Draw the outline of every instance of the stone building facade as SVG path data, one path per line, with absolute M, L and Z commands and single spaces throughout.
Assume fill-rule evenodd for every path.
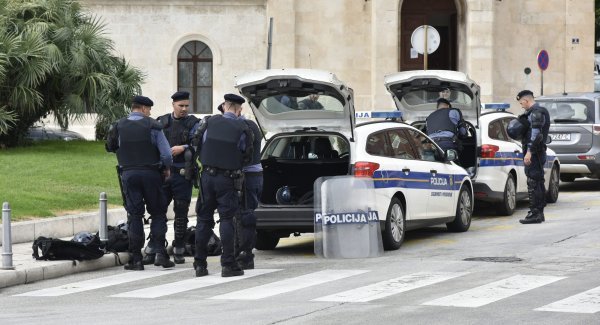
M 550 63 L 544 74 L 544 94 L 593 90 L 594 22 L 594 0 L 169 0 L 81 0 L 84 6 L 105 21 L 110 38 L 114 40 L 117 51 L 148 74 L 142 92 L 155 100 L 154 117 L 170 110 L 170 95 L 178 89 L 196 89 L 196 113 L 214 113 L 223 93 L 235 91 L 233 84 L 234 76 L 244 72 L 266 68 L 269 18 L 273 16 L 272 68 L 313 68 L 331 71 L 354 89 L 357 110 L 391 109 L 394 105 L 383 84 L 383 76 L 401 70 L 421 69 L 423 57 L 411 58 L 410 36 L 415 28 L 424 24 L 432 25 L 441 32 L 440 48 L 428 58 L 429 68 L 458 70 L 466 73 L 481 85 L 482 102 L 508 102 L 517 111 L 514 95 L 521 89 L 530 88 L 538 96 L 541 90 L 541 77 L 536 55 L 543 49 L 549 51 Z M 527 66 L 533 71 L 528 75 L 523 72 Z

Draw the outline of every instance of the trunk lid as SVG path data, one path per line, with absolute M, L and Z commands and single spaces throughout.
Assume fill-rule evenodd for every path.
M 539 104 L 547 109 L 550 115 L 551 123 L 549 131 L 549 135 L 552 141 L 548 146 L 558 154 L 583 153 L 587 152 L 592 148 L 594 140 L 593 127 L 595 119 L 594 101 L 582 98 L 541 98 L 537 100 Z
M 332 73 L 320 70 L 302 69 L 272 69 L 251 72 L 235 77 L 235 86 L 243 96 L 247 98 L 250 106 L 263 133 L 271 136 L 278 133 L 306 130 L 316 130 L 338 132 L 352 140 L 355 123 L 355 116 L 352 91 Z
M 402 111 L 404 119 L 408 121 L 424 121 L 432 112 L 436 110 L 436 102 L 438 98 L 447 96 L 440 92 L 446 88 L 450 89 L 450 93 L 448 99 L 451 103 L 453 108 L 457 108 L 461 110 L 464 119 L 476 126 L 478 126 L 480 111 L 480 87 L 465 74 L 461 72 L 441 70 L 416 70 L 400 72 L 385 76 L 384 81 L 387 89 L 394 99 L 397 109 Z

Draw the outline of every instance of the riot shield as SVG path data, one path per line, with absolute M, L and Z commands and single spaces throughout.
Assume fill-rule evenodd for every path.
M 379 215 L 386 212 L 377 211 L 375 204 L 375 193 L 372 179 L 366 178 L 359 178 L 352 176 L 336 176 L 332 177 L 321 177 L 314 182 L 314 251 L 317 256 L 328 258 L 360 258 L 381 256 L 383 252 Z

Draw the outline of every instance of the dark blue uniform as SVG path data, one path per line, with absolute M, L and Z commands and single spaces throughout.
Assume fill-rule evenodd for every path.
M 462 114 L 458 109 L 450 108 L 440 108 L 430 114 L 426 120 L 426 124 L 428 136 L 435 141 L 437 145 L 441 147 L 444 152 L 449 149 L 460 150 L 459 140 L 456 133 L 458 129 L 461 135 L 465 135 L 467 131 L 463 128 L 459 128 L 457 126 L 462 120 Z
M 172 243 L 175 263 L 180 264 L 185 262 L 183 255 L 185 251 L 185 245 L 184 238 L 188 223 L 188 213 L 191 200 L 193 183 L 192 179 L 194 171 L 191 148 L 189 145 L 191 140 L 191 136 L 197 127 L 199 120 L 195 117 L 191 115 L 176 119 L 171 112 L 158 118 L 158 122 L 162 125 L 164 134 L 168 141 L 170 147 L 179 146 L 184 146 L 186 150 L 182 153 L 173 157 L 173 163 L 171 166 L 171 175 L 164 184 L 165 202 L 167 206 L 174 200 L 174 241 Z M 154 263 L 154 258 L 155 248 L 151 240 L 145 250 L 144 264 L 150 264 Z
M 203 140 L 199 149 L 200 160 L 202 165 L 200 194 L 196 206 L 197 219 L 196 234 L 196 252 L 194 266 L 197 276 L 203 276 L 207 274 L 207 244 L 212 235 L 212 229 L 215 225 L 214 218 L 214 210 L 218 211 L 220 225 L 219 229 L 223 250 L 221 257 L 222 276 L 232 276 L 244 274 L 234 258 L 234 236 L 235 232 L 233 219 L 239 212 L 239 193 L 241 192 L 242 170 L 245 153 L 249 154 L 252 149 L 252 135 L 243 121 L 239 120 L 236 115 L 230 112 L 225 112 L 222 116 L 218 115 L 207 119 L 203 126 L 205 130 L 202 135 Z
M 545 221 L 544 213 L 544 208 L 546 204 L 546 194 L 544 174 L 544 166 L 546 162 L 546 141 L 548 134 L 550 123 L 550 117 L 546 108 L 542 107 L 536 103 L 525 113 L 530 124 L 530 128 L 523 140 L 524 153 L 531 152 L 531 164 L 525 167 L 525 173 L 527 177 L 527 181 L 530 211 L 525 219 L 519 220 L 523 223 L 537 223 Z
M 254 141 L 252 159 L 248 165 L 243 168 L 245 177 L 244 184 L 244 192 L 243 205 L 241 209 L 241 216 L 238 229 L 239 241 L 238 249 L 236 253 L 236 258 L 239 264 L 242 269 L 254 269 L 254 255 L 252 251 L 255 245 L 256 237 L 256 218 L 254 211 L 258 206 L 259 200 L 262 194 L 263 184 L 263 175 L 262 171 L 260 145 L 261 147 L 262 134 L 258 126 L 255 122 L 241 118 L 246 123 L 253 134 Z
M 155 262 L 165 267 L 174 266 L 169 260 L 163 245 L 167 229 L 166 208 L 162 177 L 160 167 L 169 168 L 172 162 L 170 150 L 168 143 L 158 123 L 139 112 L 133 111 L 128 118 L 120 119 L 116 126 L 118 140 L 117 159 L 122 172 L 121 179 L 125 200 L 125 207 L 128 213 L 130 262 L 125 266 L 126 269 L 135 270 L 143 270 L 141 250 L 145 239 L 143 219 L 146 209 L 151 217 L 151 230 L 157 251 L 162 257 Z M 150 100 L 145 97 L 138 99 L 145 106 L 152 106 Z

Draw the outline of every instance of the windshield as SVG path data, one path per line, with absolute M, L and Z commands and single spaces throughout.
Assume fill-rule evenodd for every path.
M 445 98 L 453 104 L 466 105 L 471 106 L 472 98 L 470 97 L 470 93 L 466 93 L 460 90 L 438 89 L 420 89 L 418 90 L 409 91 L 403 95 L 403 99 L 407 105 L 414 106 L 426 104 L 431 104 L 435 105 L 438 98 Z
M 278 94 L 278 95 L 267 97 L 261 100 L 259 105 L 260 109 L 263 109 L 272 114 L 277 114 L 302 110 L 315 110 L 335 112 L 344 112 L 344 104 L 334 97 L 324 94 L 310 94 L 301 96 L 289 94 Z
M 540 100 L 539 104 L 547 109 L 550 115 L 551 123 L 559 123 L 557 124 L 566 123 L 592 123 L 595 119 L 593 102 L 588 100 L 574 101 L 544 101 Z

